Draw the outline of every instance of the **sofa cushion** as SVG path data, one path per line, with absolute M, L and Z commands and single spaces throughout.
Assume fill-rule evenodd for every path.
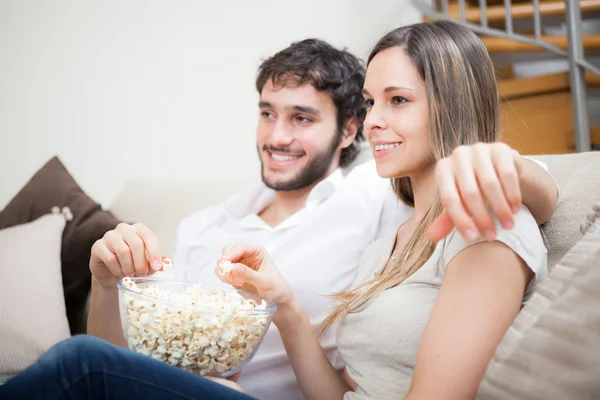
M 56 343 L 70 336 L 69 325 L 66 317 L 61 278 L 61 240 L 65 223 L 64 217 L 60 215 L 47 215 L 29 223 L 0 230 L 0 382 L 21 371 L 34 362 Z
M 486 400 L 515 399 L 549 400 L 556 399 L 600 399 L 600 300 L 600 219 L 588 228 L 586 234 L 559 262 L 546 280 L 539 285 L 528 303 L 523 309 L 507 332 L 488 368 L 479 389 L 477 398 Z
M 62 210 L 65 206 L 73 219 L 67 223 L 63 233 L 61 258 L 62 262 L 62 277 L 67 314 L 72 327 L 73 333 L 79 333 L 82 329 L 76 326 L 75 320 L 79 317 L 90 288 L 91 276 L 89 269 L 89 261 L 92 244 L 107 231 L 114 228 L 119 222 L 108 212 L 103 210 L 98 204 L 85 194 L 58 158 L 54 157 L 42 167 L 0 213 L 0 229 L 27 223 L 49 213 L 56 207 Z
M 548 261 L 550 270 L 565 255 L 582 236 L 580 225 L 585 222 L 586 215 L 592 211 L 592 205 L 600 201 L 600 151 L 574 154 L 538 156 L 529 156 L 546 163 L 550 174 L 557 180 L 560 190 L 560 196 L 557 208 L 551 219 L 543 225 L 542 229 L 548 250 Z

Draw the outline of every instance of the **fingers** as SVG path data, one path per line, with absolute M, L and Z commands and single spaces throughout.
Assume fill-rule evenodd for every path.
M 133 260 L 130 249 L 126 242 L 124 241 L 122 236 L 115 230 L 107 232 L 104 236 L 104 241 L 109 250 L 116 255 L 120 266 L 121 273 L 114 276 L 131 276 L 135 275 L 135 269 L 133 264 Z
M 435 244 L 450 234 L 454 228 L 454 225 L 449 215 L 444 211 L 432 224 L 428 230 L 428 236 Z
M 494 215 L 497 217 L 501 224 L 506 229 L 511 229 L 514 225 L 514 220 L 512 212 L 503 190 L 502 185 L 497 174 L 489 151 L 487 147 L 479 146 L 474 146 L 474 158 L 475 160 L 474 169 L 477 179 L 478 185 L 482 192 L 486 202 L 490 205 Z M 488 239 L 493 239 L 493 237 L 485 237 Z
M 162 268 L 162 257 L 159 251 L 156 237 L 148 228 L 141 224 L 130 225 L 122 223 L 113 230 L 106 233 L 102 239 L 96 242 L 92 250 L 92 259 L 96 263 L 91 265 L 95 277 L 105 282 L 111 282 L 110 277 L 104 275 L 109 271 L 113 277 L 120 278 L 124 276 L 147 276 Z M 102 264 L 107 267 L 108 271 L 104 272 Z
M 148 262 L 146 258 L 146 252 L 144 243 L 138 234 L 133 230 L 129 229 L 122 232 L 122 236 L 123 240 L 128 247 L 132 260 L 134 269 L 133 274 L 137 276 L 146 276 L 148 273 Z
M 452 159 L 445 159 L 440 161 L 436 167 L 436 180 L 442 204 L 451 221 L 464 238 L 469 241 L 474 241 L 477 237 L 477 232 L 472 222 L 463 205 L 463 202 L 459 193 L 452 166 Z
M 454 167 L 455 180 L 463 203 L 465 207 L 468 211 L 480 234 L 485 238 L 489 240 L 495 238 L 496 231 L 494 222 L 488 211 L 475 175 L 475 166 L 473 163 L 473 155 L 476 151 L 475 148 L 459 147 L 454 151 L 452 156 Z
M 521 207 L 522 199 L 519 181 L 519 172 L 516 157 L 521 157 L 507 145 L 502 143 L 496 143 L 492 148 L 492 152 L 491 156 L 496 173 L 502 185 L 505 198 L 506 198 L 513 214 L 519 211 Z
M 230 273 L 230 279 L 232 280 L 233 284 L 240 287 L 245 285 L 258 286 L 263 286 L 262 284 L 264 279 L 261 273 L 243 264 L 238 263 Z
M 109 270 L 112 275 L 118 277 L 122 276 L 121 267 L 118 260 L 116 255 L 108 248 L 104 240 L 99 240 L 94 243 L 92 250 L 92 257 L 96 258 L 104 264 Z
M 257 283 L 262 282 L 262 278 L 260 277 L 259 273 L 245 265 L 237 263 L 239 264 L 235 264 L 234 269 L 224 275 L 218 265 L 215 269 L 215 273 L 219 279 L 223 282 L 236 288 L 255 293 L 257 292 L 256 285 Z
M 251 268 L 258 269 L 266 256 L 266 250 L 261 246 L 253 244 L 234 244 L 236 245 L 225 246 L 222 252 L 222 256 L 217 262 L 225 261 L 229 261 L 233 263 L 241 263 Z
M 150 229 L 145 226 L 141 224 L 135 224 L 134 227 L 137 234 L 141 239 L 145 247 L 145 252 L 147 260 L 147 264 L 154 270 L 157 271 L 162 268 L 162 260 L 163 258 L 159 249 L 158 240 L 156 236 Z

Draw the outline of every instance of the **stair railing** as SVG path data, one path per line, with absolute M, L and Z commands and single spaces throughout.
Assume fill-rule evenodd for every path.
M 458 0 L 459 19 L 453 18 L 449 12 L 449 0 L 441 0 L 440 8 L 434 0 L 433 8 L 417 0 L 414 5 L 427 17 L 431 19 L 450 19 L 467 27 L 479 34 L 504 38 L 542 48 L 569 60 L 569 70 L 570 88 L 572 99 L 575 145 L 576 152 L 591 151 L 590 130 L 586 104 L 587 94 L 585 78 L 585 69 L 600 76 L 600 69 L 585 60 L 581 28 L 581 8 L 578 0 L 565 0 L 565 19 L 568 45 L 566 50 L 547 42 L 542 39 L 542 27 L 539 0 L 532 0 L 533 12 L 534 37 L 525 36 L 514 32 L 511 8 L 511 0 L 504 0 L 505 16 L 505 30 L 490 27 L 487 18 L 487 5 L 486 0 L 479 0 L 480 20 L 479 25 L 466 20 L 466 0 Z

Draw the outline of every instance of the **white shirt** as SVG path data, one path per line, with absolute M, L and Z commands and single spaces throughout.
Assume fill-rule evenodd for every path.
M 380 237 L 392 232 L 412 214 L 412 209 L 399 202 L 391 189 L 390 180 L 378 177 L 373 160 L 355 168 L 345 177 L 339 169 L 314 187 L 308 197 L 305 207 L 275 227 L 268 226 L 257 214 L 274 199 L 274 192 L 262 185 L 238 194 L 221 204 L 203 210 L 184 219 L 179 228 L 174 273 L 187 280 L 205 283 L 221 283 L 213 270 L 224 246 L 237 243 L 255 243 L 264 246 L 289 284 L 314 327 L 318 327 L 333 305 L 328 295 L 349 289 L 356 276 L 358 264 L 366 247 Z M 247 393 L 261 399 L 299 399 L 303 398 L 276 327 L 272 323 L 255 357 L 243 370 L 239 382 Z M 321 344 L 331 361 L 336 362 L 335 333 L 332 329 L 321 337 Z

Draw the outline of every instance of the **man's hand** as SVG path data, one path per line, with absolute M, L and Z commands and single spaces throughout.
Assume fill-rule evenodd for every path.
M 126 276 L 147 276 L 162 269 L 162 256 L 158 249 L 157 239 L 153 232 L 142 224 L 129 225 L 122 222 L 113 230 L 107 232 L 103 238 L 94 243 L 91 253 L 90 269 L 95 280 L 103 286 L 112 286 L 120 279 Z
M 461 146 L 455 149 L 451 155 L 438 162 L 435 176 L 444 212 L 429 228 L 429 237 L 436 242 L 447 236 L 455 227 L 466 240 L 472 241 L 481 236 L 488 240 L 493 240 L 497 234 L 493 217 L 494 213 L 504 229 L 511 229 L 514 225 L 513 215 L 521 208 L 522 196 L 520 185 L 521 161 L 520 155 L 506 144 L 499 143 L 480 143 L 470 146 Z

